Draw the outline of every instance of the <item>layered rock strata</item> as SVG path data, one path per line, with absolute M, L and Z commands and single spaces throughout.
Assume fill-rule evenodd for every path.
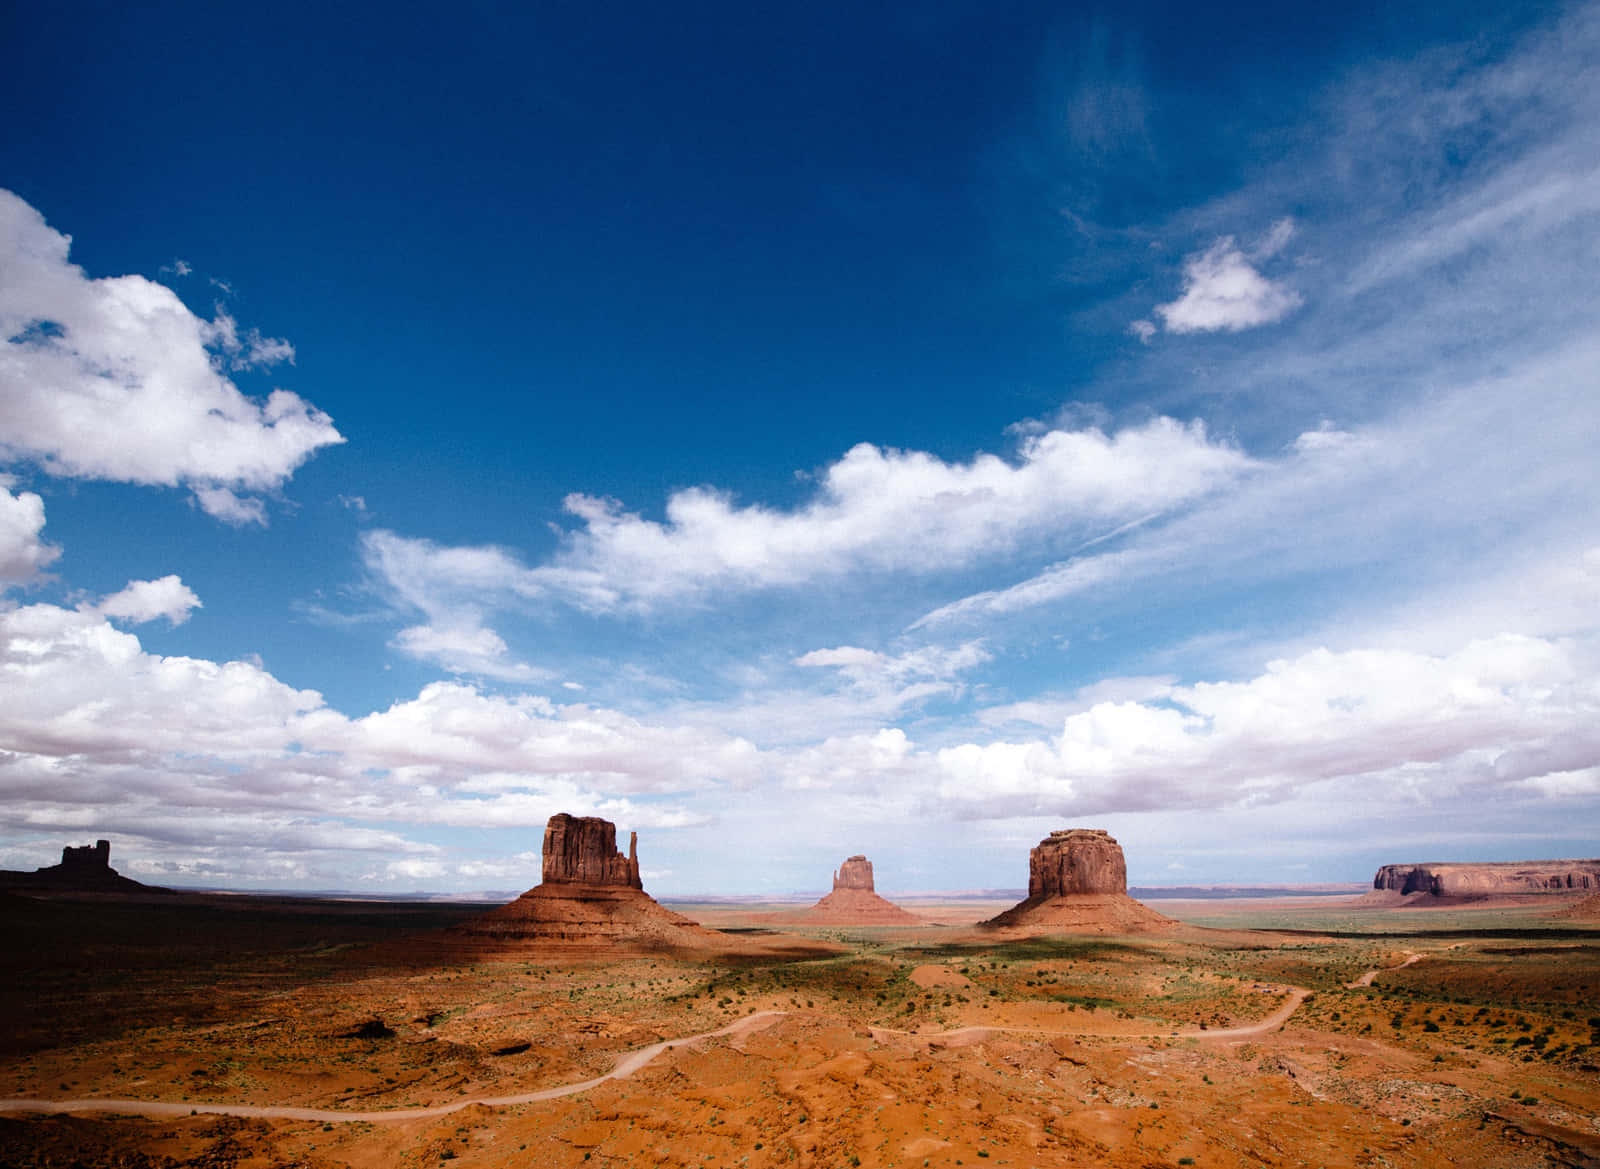
M 704 949 L 722 937 L 665 908 L 643 891 L 637 854 L 637 833 L 631 835 L 629 856 L 617 852 L 615 826 L 605 819 L 560 813 L 550 818 L 543 837 L 542 882 L 512 902 L 453 927 L 454 934 L 511 942 L 534 941 L 555 949 L 633 948 L 638 949 Z
M 545 831 L 542 854 L 542 881 L 546 884 L 571 884 L 642 889 L 637 853 L 637 832 L 631 833 L 629 854 L 624 858 L 616 848 L 616 830 L 614 824 L 599 817 L 575 817 L 562 812 L 550 818 Z
M 1428 894 L 1437 897 L 1478 897 L 1496 895 L 1566 894 L 1600 891 L 1600 858 L 1508 862 L 1391 864 L 1379 868 L 1373 882 L 1373 890 L 1405 895 Z
M 862 890 L 874 893 L 875 889 L 872 863 L 864 855 L 858 854 L 847 858 L 833 876 L 833 887 L 835 891 L 842 889 Z
M 1030 852 L 1028 899 L 979 926 L 986 928 L 1023 929 L 1035 932 L 1076 932 L 1109 933 L 1138 932 L 1172 928 L 1176 923 L 1127 896 L 1126 863 L 1120 844 L 1103 829 L 1067 829 L 1054 831 Z
M 1118 842 L 1103 829 L 1067 829 L 1054 831 L 1030 852 L 1029 898 L 1058 896 L 1072 894 L 1127 894 L 1125 857 Z
M 803 921 L 821 924 L 906 926 L 927 925 L 924 920 L 876 894 L 872 864 L 863 854 L 848 857 L 834 874 L 832 892 L 822 898 L 801 917 Z

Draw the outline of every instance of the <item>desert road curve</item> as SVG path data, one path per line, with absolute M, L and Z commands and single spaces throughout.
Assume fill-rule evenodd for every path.
M 1363 987 L 1370 987 L 1376 975 L 1382 971 L 1374 969 L 1367 971 L 1355 980 L 1347 984 L 1347 988 L 1353 989 Z M 1405 961 L 1396 966 L 1385 969 L 1394 970 L 1403 969 L 1421 960 L 1424 955 L 1410 951 L 1405 951 L 1408 955 Z
M 286 1106 L 184 1102 L 179 1103 L 123 1099 L 42 1100 L 34 1099 L 0 1100 L 0 1113 L 87 1113 L 100 1112 L 170 1118 L 195 1114 L 325 1122 L 393 1122 L 442 1116 L 475 1105 L 502 1107 L 543 1101 L 583 1092 L 610 1080 L 626 1078 L 668 1049 L 726 1035 L 743 1035 L 766 1028 L 791 1012 L 762 1010 L 717 1030 L 662 1041 L 623 1055 L 607 1074 L 584 1081 L 515 1095 L 464 1099 L 435 1107 L 358 1112 Z M 1210 1040 L 1242 1039 L 1261 1035 L 1281 1027 L 1311 992 L 1303 988 L 1287 986 L 1288 996 L 1281 1006 L 1259 1022 L 1229 1029 L 1169 1031 L 1104 1035 L 1109 1039 L 1186 1038 Z M 1039 1029 L 978 1026 L 943 1032 L 917 1034 L 872 1027 L 874 1033 L 909 1035 L 926 1040 L 972 1037 L 987 1033 L 1039 1033 L 1055 1035 L 1099 1034 L 1086 1032 L 1043 1032 Z

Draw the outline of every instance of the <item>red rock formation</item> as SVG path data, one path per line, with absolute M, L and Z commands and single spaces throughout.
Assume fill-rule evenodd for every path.
M 1030 853 L 1029 898 L 1073 894 L 1127 894 L 1125 859 L 1120 846 L 1104 829 L 1067 829 L 1054 831 Z
M 979 927 L 1025 930 L 1038 933 L 1059 932 L 1123 933 L 1172 928 L 1178 924 L 1127 896 L 1125 859 L 1119 844 L 1106 831 L 1097 829 L 1055 830 L 1030 853 L 1029 897 L 1013 908 L 983 923 Z
M 42 867 L 32 872 L 0 872 L 0 888 L 54 892 L 120 893 L 168 893 L 166 889 L 144 885 L 118 874 L 109 864 L 110 842 L 102 838 L 92 845 L 62 847 L 62 861 L 55 866 Z
M 874 892 L 873 868 L 871 862 L 863 855 L 858 854 L 847 858 L 833 876 L 833 890 L 847 889 L 862 890 L 868 892 Z
M 860 854 L 847 858 L 833 876 L 833 890 L 797 919 L 806 923 L 847 925 L 924 926 L 927 922 L 875 893 L 872 863 Z
M 1421 893 L 1439 897 L 1472 897 L 1498 895 L 1563 894 L 1600 890 L 1600 859 L 1583 859 L 1507 862 L 1394 864 L 1381 866 L 1372 882 L 1374 890 L 1408 895 Z
M 630 852 L 626 858 L 616 850 L 616 830 L 614 824 L 599 817 L 574 817 L 564 812 L 551 817 L 546 827 L 543 845 L 542 881 L 546 884 L 575 884 L 605 887 L 622 887 L 642 890 L 637 854 L 637 833 L 630 833 Z
M 615 848 L 615 825 L 604 819 L 559 814 L 550 818 L 544 835 L 541 884 L 522 894 L 517 900 L 455 926 L 454 934 L 511 942 L 533 941 L 555 950 L 609 948 L 666 950 L 727 948 L 724 938 L 659 905 L 642 890 L 637 855 L 637 833 L 631 836 L 629 857 L 622 856 Z

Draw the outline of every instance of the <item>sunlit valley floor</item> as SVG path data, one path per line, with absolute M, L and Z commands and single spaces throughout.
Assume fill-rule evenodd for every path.
M 1600 1165 L 1600 925 L 1539 909 L 1364 910 L 1343 899 L 1159 904 L 1191 924 L 1167 936 L 988 938 L 963 927 L 994 908 L 972 903 L 917 907 L 940 927 L 795 930 L 834 948 L 823 955 L 710 959 L 634 952 L 603 962 L 525 952 L 452 950 L 436 932 L 482 907 L 192 897 L 85 901 L 6 898 L 7 952 L 0 1098 L 41 1101 L 109 1099 L 179 1103 L 176 1117 L 14 1110 L 0 1116 L 0 1163 L 11 1166 L 223 1167 L 504 1165 L 859 1166 Z M 664 1040 L 712 1032 L 759 1012 L 780 1012 L 739 1030 L 665 1050 L 630 1075 L 543 1102 L 476 1104 L 603 1077 L 627 1053 Z M 784 908 L 677 906 L 735 938 L 765 937 Z M 341 1115 L 300 1119 L 205 1114 L 203 1105 L 307 1107 Z M 465 1104 L 453 1111 L 400 1120 L 378 1114 Z M 1308 991 L 1281 1027 L 1273 1020 Z

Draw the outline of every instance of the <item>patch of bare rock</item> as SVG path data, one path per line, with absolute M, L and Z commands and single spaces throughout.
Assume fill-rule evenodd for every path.
M 664 907 L 643 891 L 637 856 L 637 832 L 631 835 L 628 856 L 617 851 L 615 825 L 605 819 L 559 813 L 549 819 L 543 839 L 542 882 L 510 903 L 458 924 L 452 934 L 503 941 L 540 941 L 561 948 L 588 949 L 627 946 L 700 949 L 720 940 L 721 936 Z
M 1162 931 L 1177 928 L 1179 924 L 1128 896 L 1125 858 L 1119 843 L 1104 830 L 1075 828 L 1054 831 L 1030 852 L 1029 897 L 1003 913 L 978 925 L 984 929 L 1004 929 L 1034 933 L 1055 932 L 1113 934 Z
M 1405 903 L 1410 904 L 1449 903 L 1509 898 L 1519 899 L 1600 894 L 1600 858 L 1502 862 L 1433 862 L 1382 865 L 1377 871 L 1368 900 L 1381 904 Z
M 531 945 L 546 956 L 600 957 L 627 953 L 710 954 L 734 955 L 748 952 L 783 953 L 798 939 L 755 940 L 734 938 L 709 929 L 660 905 L 643 890 L 637 854 L 637 833 L 631 834 L 629 852 L 625 857 L 617 850 L 615 825 L 605 819 L 560 813 L 550 818 L 543 837 L 542 882 L 513 901 L 452 927 L 448 935 L 469 946 L 520 947 Z M 804 943 L 801 948 L 816 950 L 820 944 Z
M 832 891 L 797 919 L 806 923 L 871 926 L 925 926 L 928 922 L 875 893 L 873 866 L 865 856 L 860 854 L 848 857 L 834 874 Z

